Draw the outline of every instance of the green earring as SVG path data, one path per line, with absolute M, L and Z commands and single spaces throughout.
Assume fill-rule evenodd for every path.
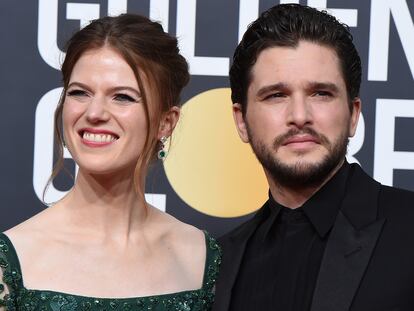
M 163 160 L 165 159 L 167 155 L 167 151 L 163 148 L 165 148 L 165 144 L 168 138 L 165 136 L 164 136 L 160 138 L 160 149 L 157 154 L 158 158 L 158 159 Z

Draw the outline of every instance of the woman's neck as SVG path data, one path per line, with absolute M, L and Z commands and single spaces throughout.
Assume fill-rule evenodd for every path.
M 141 229 L 148 216 L 149 210 L 144 198 L 144 193 L 140 194 L 137 190 L 132 173 L 127 171 L 123 174 L 99 175 L 87 174 L 80 169 L 77 176 L 74 187 L 63 200 L 57 204 L 66 210 L 68 220 L 72 225 L 92 231 L 99 235 L 109 236 L 113 238 L 125 239 L 133 232 Z

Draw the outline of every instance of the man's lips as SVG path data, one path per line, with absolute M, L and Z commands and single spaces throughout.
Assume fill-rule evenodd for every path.
M 320 143 L 319 139 L 311 135 L 296 135 L 298 136 L 294 136 L 290 137 L 283 141 L 282 145 L 284 146 L 292 144 L 298 144 L 311 143 L 320 144 Z

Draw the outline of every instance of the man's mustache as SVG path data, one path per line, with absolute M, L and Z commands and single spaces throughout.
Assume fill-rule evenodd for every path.
M 276 137 L 274 140 L 273 145 L 274 148 L 277 149 L 281 146 L 285 144 L 285 142 L 296 136 L 303 135 L 309 135 L 318 142 L 323 145 L 328 146 L 330 145 L 330 142 L 326 136 L 322 134 L 317 132 L 317 131 L 310 127 L 306 127 L 301 129 L 293 128 L 289 130 L 285 133 Z

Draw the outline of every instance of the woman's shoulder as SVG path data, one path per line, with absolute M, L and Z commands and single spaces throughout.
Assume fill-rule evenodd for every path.
M 197 275 L 197 284 L 201 284 L 201 292 L 207 301 L 214 301 L 215 284 L 218 277 L 222 255 L 221 249 L 216 239 L 213 237 L 206 231 L 201 230 L 191 225 L 182 222 L 169 215 L 165 216 L 171 218 L 166 221 L 171 221 L 171 225 L 169 230 L 169 239 L 173 240 L 173 244 L 181 259 L 183 264 L 188 268 L 188 274 Z
M 12 237 L 13 242 L 15 239 L 13 238 L 22 238 L 20 237 L 26 238 L 28 234 L 31 236 L 34 234 L 39 233 L 44 231 L 50 227 L 54 226 L 56 217 L 54 210 L 50 208 L 46 208 L 22 222 L 4 232 L 7 236 Z
M 206 245 L 212 249 L 218 248 L 216 239 L 210 235 L 207 231 L 201 230 L 194 226 L 183 222 L 171 215 L 167 213 L 154 209 L 153 214 L 155 214 L 153 222 L 158 226 L 158 232 L 161 232 L 161 236 L 164 241 L 167 241 L 175 245 L 183 251 L 184 249 L 193 254 L 197 249 L 201 251 L 206 249 Z
M 25 267 L 31 267 L 42 263 L 42 259 L 47 256 L 47 252 L 50 246 L 51 238 L 54 236 L 52 228 L 56 225 L 54 219 L 50 217 L 50 213 L 47 211 L 42 211 L 23 222 L 5 231 L 0 237 L 1 240 L 7 241 L 9 250 L 8 255 L 14 268 L 21 274 Z
M 4 234 L 12 242 L 16 249 L 31 249 L 33 245 L 37 244 L 36 241 L 41 240 L 47 234 L 43 234 L 52 223 L 53 223 L 46 214 L 45 212 L 41 212 L 35 215 L 21 223 L 11 228 L 4 232 Z
M 171 215 L 153 208 L 152 213 L 154 228 L 159 234 L 160 239 L 163 243 L 167 243 L 177 249 L 177 251 L 186 253 L 199 250 L 202 251 L 205 247 L 205 233 L 201 230 L 189 224 L 183 222 Z
M 159 218 L 160 216 L 159 228 L 164 231 L 163 238 L 163 242 L 171 248 L 183 266 L 186 266 L 194 271 L 199 271 L 200 277 L 204 276 L 204 280 L 206 280 L 206 274 L 208 269 L 217 269 L 220 263 L 221 253 L 220 248 L 215 238 L 213 237 L 205 231 L 199 229 L 194 226 L 185 223 L 168 214 L 158 211 L 157 212 Z

